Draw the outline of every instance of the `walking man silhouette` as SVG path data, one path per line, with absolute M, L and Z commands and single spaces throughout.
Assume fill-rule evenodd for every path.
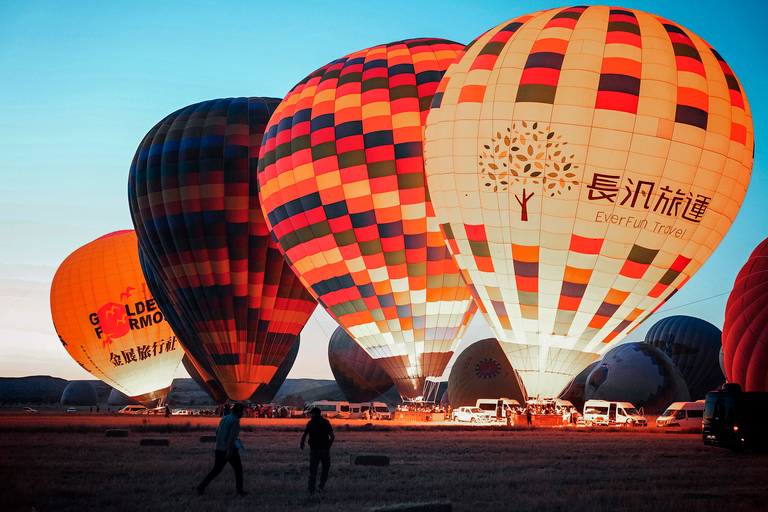
M 332 427 L 329 421 L 323 417 L 319 408 L 315 407 L 310 412 L 311 418 L 306 427 L 301 439 L 300 448 L 304 450 L 305 440 L 309 435 L 310 457 L 310 462 L 308 488 L 310 493 L 314 493 L 317 475 L 318 465 L 322 462 L 322 469 L 318 489 L 319 493 L 323 493 L 329 470 L 330 464 L 330 449 L 335 439 Z
M 215 448 L 215 459 L 213 468 L 196 488 L 198 495 L 202 495 L 210 482 L 221 472 L 228 461 L 235 471 L 236 487 L 237 494 L 243 496 L 249 494 L 243 490 L 243 471 L 238 448 L 236 445 L 237 438 L 240 428 L 240 419 L 243 415 L 244 405 L 240 403 L 236 403 L 232 409 L 231 413 L 223 416 L 216 431 L 217 436 Z

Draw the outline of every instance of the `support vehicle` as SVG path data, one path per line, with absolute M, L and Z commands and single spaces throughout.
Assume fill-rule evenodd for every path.
M 710 392 L 706 397 L 702 425 L 702 437 L 705 444 L 727 447 L 737 451 L 747 448 L 753 448 L 760 451 L 768 451 L 768 392 L 743 392 L 740 385 L 735 383 L 726 383 L 719 390 Z
M 476 400 L 476 407 L 477 407 L 483 410 L 489 421 L 498 421 L 502 422 L 506 421 L 507 410 L 514 410 L 515 407 L 520 407 L 520 403 L 516 400 L 507 398 L 496 398 L 492 399 L 484 398 Z
M 705 403 L 704 399 L 694 402 L 676 402 L 671 404 L 656 420 L 656 426 L 670 428 L 676 427 L 685 428 L 701 428 Z
M 614 426 L 647 426 L 647 421 L 645 417 L 641 415 L 631 403 L 627 402 L 617 402 L 593 399 L 585 401 L 583 417 L 587 426 L 597 425 Z

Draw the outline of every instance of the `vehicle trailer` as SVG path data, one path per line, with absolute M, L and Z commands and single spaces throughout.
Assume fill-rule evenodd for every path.
M 726 383 L 719 390 L 710 392 L 706 397 L 702 427 L 702 439 L 705 444 L 725 447 L 737 451 L 746 448 L 751 448 L 762 451 L 768 450 L 768 392 L 743 392 L 739 384 L 733 383 Z

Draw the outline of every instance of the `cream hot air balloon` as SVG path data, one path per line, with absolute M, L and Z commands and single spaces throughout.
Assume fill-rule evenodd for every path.
M 89 243 L 73 252 L 59 267 L 52 282 L 50 299 L 53 322 L 62 344 L 73 359 L 87 371 L 126 395 L 150 406 L 156 405 L 166 397 L 184 352 L 174 333 L 159 308 L 148 287 L 140 265 L 136 233 L 132 229 L 111 233 Z
M 743 89 L 725 60 L 700 37 L 672 22 L 641 11 L 601 6 L 579 6 L 538 12 L 505 22 L 474 40 L 447 71 L 435 96 L 425 130 L 425 166 L 431 198 L 451 251 L 486 318 L 531 393 L 553 396 L 575 375 L 654 311 L 693 275 L 719 244 L 735 217 L 746 192 L 751 173 L 754 141 L 751 115 Z

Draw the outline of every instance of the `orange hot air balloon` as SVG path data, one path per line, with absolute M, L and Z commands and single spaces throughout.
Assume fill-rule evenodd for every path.
M 441 76 L 464 45 L 436 39 L 417 39 L 382 45 L 345 56 L 321 68 L 294 87 L 276 109 L 267 128 L 259 159 L 259 195 L 267 223 L 290 266 L 320 303 L 391 377 L 403 397 L 421 396 L 427 376 L 441 376 L 476 307 L 445 245 L 431 206 L 423 172 L 422 142 L 424 121 Z
M 78 249 L 65 259 L 55 274 L 51 289 L 51 306 L 53 321 L 62 345 L 77 363 L 92 374 L 126 395 L 152 407 L 160 403 L 167 394 L 184 352 L 147 286 L 139 261 L 137 238 L 133 230 L 125 230 L 106 235 Z
M 595 6 L 580 6 L 538 12 L 505 22 L 477 38 L 447 71 L 435 96 L 425 130 L 425 168 L 431 197 L 451 251 L 486 318 L 532 395 L 554 396 L 566 382 L 652 313 L 694 274 L 720 242 L 736 216 L 747 189 L 753 160 L 754 135 L 750 111 L 741 85 L 722 57 L 698 36 L 673 22 L 636 10 Z

